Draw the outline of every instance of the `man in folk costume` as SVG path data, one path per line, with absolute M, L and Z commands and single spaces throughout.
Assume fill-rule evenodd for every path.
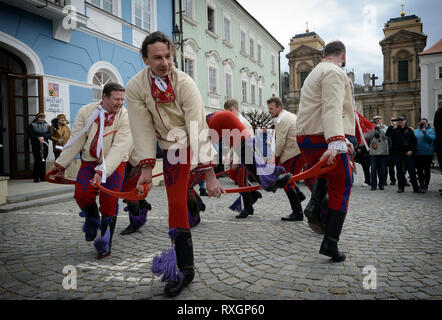
M 337 41 L 328 43 L 324 49 L 324 58 L 312 71 L 307 77 L 301 90 L 300 102 L 297 123 L 297 140 L 298 144 L 307 164 L 311 166 L 324 158 L 328 159 L 328 165 L 337 162 L 335 169 L 317 178 L 314 182 L 311 199 L 304 212 L 307 217 L 315 217 L 318 221 L 322 201 L 328 191 L 329 198 L 327 220 L 325 226 L 325 232 L 319 253 L 331 257 L 334 262 L 344 261 L 346 257 L 339 251 L 337 246 L 348 208 L 348 204 L 353 180 L 350 158 L 348 152 L 353 152 L 353 146 L 346 137 L 355 137 L 355 118 L 352 100 L 351 85 L 345 72 L 341 67 L 345 67 L 346 55 L 344 43 Z
M 109 256 L 111 252 L 112 240 L 117 218 L 118 208 L 118 199 L 99 191 L 93 184 L 101 183 L 106 188 L 115 191 L 121 190 L 127 160 L 132 141 L 127 112 L 123 107 L 125 89 L 117 83 L 108 83 L 103 87 L 102 101 L 90 103 L 79 110 L 74 123 L 71 137 L 53 166 L 51 170 L 56 172 L 55 176 L 63 176 L 66 169 L 81 151 L 82 162 L 76 180 L 74 197 L 81 210 L 80 216 L 85 217 L 83 228 L 86 241 L 92 241 L 96 238 L 97 230 L 101 228 L 101 237 L 93 242 L 98 254 L 98 258 L 103 258 Z M 96 195 L 99 195 L 100 208 L 98 208 L 96 201 Z M 99 210 L 102 214 L 100 222 Z
M 163 275 L 162 281 L 167 281 L 164 292 L 169 296 L 177 296 L 194 278 L 194 265 L 192 240 L 188 216 L 187 197 L 191 164 L 198 164 L 194 170 L 203 171 L 209 196 L 219 198 L 224 191 L 216 178 L 214 171 L 216 151 L 212 146 L 204 111 L 204 105 L 199 91 L 193 80 L 186 74 L 173 66 L 175 49 L 170 39 L 161 32 L 154 32 L 144 39 L 141 49 L 142 58 L 147 67 L 132 78 L 127 85 L 127 103 L 131 129 L 134 141 L 134 146 L 140 158 L 141 174 L 137 186 L 141 194 L 143 189 L 142 184 L 152 187 L 152 170 L 155 164 L 156 144 L 157 138 L 163 153 L 163 168 L 169 211 L 169 235 L 172 240 L 172 249 L 155 257 L 152 266 L 152 272 L 157 275 Z M 274 181 L 269 188 L 277 185 Z M 279 178 L 275 179 L 280 183 Z
M 259 191 L 253 191 L 251 192 L 246 192 L 240 193 L 240 196 L 230 208 L 235 211 L 237 211 L 240 213 L 235 217 L 239 219 L 245 218 L 249 215 L 253 215 L 254 211 L 253 205 L 258 199 L 263 197 Z M 250 138 L 254 138 L 255 134 L 252 126 L 246 118 L 240 114 L 239 109 L 238 102 L 235 98 L 230 98 L 225 101 L 224 105 L 224 109 L 231 112 L 239 119 L 246 129 L 248 133 Z M 248 178 L 250 174 L 246 169 L 244 165 L 240 165 L 239 161 L 238 156 L 235 152 L 232 152 L 233 160 L 232 167 L 233 165 L 232 171 L 237 171 L 233 174 L 234 180 L 239 187 L 243 187 L 247 185 Z M 242 209 L 241 204 L 241 197 L 244 205 L 244 209 Z
M 275 120 L 275 163 L 278 163 L 286 169 L 286 171 L 294 175 L 300 173 L 304 164 L 304 160 L 296 140 L 296 124 L 297 116 L 294 114 L 284 109 L 282 101 L 277 97 L 271 97 L 267 102 L 269 113 Z M 290 183 L 283 188 L 290 202 L 292 213 L 286 217 L 281 218 L 282 221 L 303 221 L 303 212 L 301 202 L 306 198 L 302 191 L 297 187 L 295 183 Z

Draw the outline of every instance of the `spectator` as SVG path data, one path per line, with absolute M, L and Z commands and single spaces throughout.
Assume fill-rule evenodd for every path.
M 400 193 L 404 192 L 406 181 L 402 161 L 404 161 L 410 177 L 411 183 L 413 187 L 413 192 L 418 193 L 424 193 L 419 188 L 416 177 L 416 171 L 414 162 L 412 156 L 416 151 L 417 140 L 411 128 L 406 125 L 406 118 L 403 116 L 398 117 L 397 125 L 393 124 L 387 130 L 387 136 L 392 137 L 392 147 L 394 154 L 397 171 L 398 184 L 398 188 L 397 192 Z
M 50 122 L 52 123 L 51 127 L 51 134 L 52 134 L 51 138 L 53 146 L 53 152 L 56 160 L 58 158 L 65 144 L 66 144 L 70 137 L 71 132 L 67 124 L 70 123 L 66 120 L 66 116 L 64 114 L 60 114 Z
M 421 190 L 427 191 L 430 180 L 431 174 L 431 165 L 434 155 L 434 143 L 436 136 L 434 129 L 431 128 L 428 123 L 428 119 L 422 118 L 419 123 L 419 129 L 414 130 L 414 133 L 417 139 L 417 145 L 415 157 L 415 161 L 417 172 L 418 179 L 420 186 Z
M 382 123 L 382 119 L 380 116 L 376 116 L 373 118 L 373 122 L 376 126 L 367 136 L 367 138 L 370 142 L 370 151 L 369 149 L 371 172 L 371 190 L 376 190 L 377 186 L 377 176 L 379 179 L 379 189 L 384 190 L 385 179 L 386 173 L 386 166 L 389 149 L 388 148 L 388 138 L 386 135 L 387 127 Z
M 364 174 L 364 184 L 368 185 L 369 186 L 371 185 L 370 180 L 370 163 L 369 152 L 363 144 L 362 144 L 355 146 L 355 162 L 359 163 L 362 166 Z
M 32 151 L 34 159 L 34 169 L 33 173 L 34 181 L 37 183 L 41 181 L 45 181 L 45 175 L 46 167 L 45 162 L 48 155 L 48 140 L 51 136 L 51 129 L 49 125 L 45 120 L 45 113 L 38 113 L 35 117 L 33 121 L 29 126 L 28 134 L 31 141 Z
M 390 178 L 390 185 L 395 185 L 396 183 L 395 168 L 394 154 L 393 154 L 391 137 L 388 137 L 389 149 L 389 151 L 387 161 L 387 167 L 384 184 L 386 185 L 387 183 L 387 176 L 391 177 Z M 391 117 L 390 122 L 390 126 L 394 126 L 392 125 L 398 120 L 393 117 Z
M 436 139 L 434 144 L 435 146 L 435 150 L 437 157 L 440 170 L 442 171 L 442 106 L 439 106 L 435 113 L 434 118 L 434 128 L 436 136 Z

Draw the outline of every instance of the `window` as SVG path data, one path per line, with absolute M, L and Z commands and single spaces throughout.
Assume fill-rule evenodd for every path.
M 217 69 L 210 67 L 209 68 L 209 93 L 213 94 L 217 94 Z
M 113 1 L 111 0 L 87 0 L 91 3 L 98 7 L 99 7 L 104 10 L 112 14 L 113 12 Z
M 150 32 L 152 31 L 152 24 L 153 11 L 152 0 L 135 0 L 134 14 L 135 16 L 135 25 Z
M 271 68 L 272 73 L 273 73 L 277 72 L 275 70 L 275 57 L 276 56 L 272 55 L 271 60 L 271 64 L 272 70 Z
M 401 81 L 408 81 L 408 60 L 402 60 L 398 61 L 398 80 Z
M 228 18 L 224 17 L 224 40 L 228 42 L 230 42 L 230 20 Z
M 232 75 L 227 73 L 225 75 L 226 92 L 226 96 L 227 98 L 231 98 L 232 96 Z
M 254 57 L 254 39 L 252 38 L 250 38 L 250 55 L 253 59 Z
M 305 80 L 308 75 L 308 72 L 304 71 L 306 72 L 301 72 L 300 75 L 300 86 L 302 89 L 303 84 Z
M 214 33 L 215 33 L 215 12 L 213 8 L 209 6 L 207 8 L 208 26 L 207 25 L 208 30 Z
M 193 0 L 182 0 L 182 10 L 184 11 L 184 15 L 192 19 L 193 19 Z
M 255 85 L 252 84 L 251 87 L 251 102 L 254 106 L 256 103 L 256 97 L 255 93 L 256 89 Z
M 247 83 L 246 81 L 242 81 L 242 102 L 247 102 Z
M 100 70 L 95 73 L 95 74 L 92 81 L 93 84 L 101 87 L 101 89 L 95 88 L 93 90 L 93 100 L 96 101 L 101 101 L 102 97 L 102 88 L 108 83 L 112 81 L 111 75 L 105 71 L 104 70 Z
M 258 62 L 260 63 L 262 62 L 261 57 L 262 52 L 261 54 L 261 52 L 262 48 L 261 50 L 261 46 L 259 43 L 257 46 Z
M 438 95 L 438 107 L 442 107 L 442 95 Z
M 241 36 L 240 34 L 241 44 L 241 51 L 246 52 L 246 34 L 245 32 L 241 30 Z
M 262 106 L 263 104 L 263 97 L 262 93 L 263 95 L 262 89 L 260 86 L 258 92 L 260 93 L 258 94 L 259 98 L 259 105 Z
M 442 79 L 442 67 L 439 67 L 439 79 Z
M 194 79 L 194 61 L 190 59 L 186 58 L 184 60 L 184 72 L 192 78 Z

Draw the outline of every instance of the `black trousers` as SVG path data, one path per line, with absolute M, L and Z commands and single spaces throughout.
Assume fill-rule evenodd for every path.
M 431 164 L 433 159 L 433 155 L 415 155 L 414 159 L 417 172 L 418 180 L 421 187 L 426 186 L 428 186 L 430 181 L 431 175 Z
M 32 149 L 32 151 L 34 159 L 34 164 L 33 177 L 35 181 L 40 180 L 45 180 L 46 168 L 46 162 L 45 162 L 48 155 L 48 148 L 45 144 L 43 147 L 44 150 L 43 155 L 44 158 L 41 157 L 41 154 L 40 147 L 35 147 L 33 144 Z M 44 159 L 45 161 L 42 160 Z
M 385 179 L 385 184 L 387 184 L 387 177 L 389 174 L 390 178 L 390 182 L 394 183 L 396 182 L 395 169 L 395 162 L 393 152 L 390 148 L 387 162 L 387 167 Z

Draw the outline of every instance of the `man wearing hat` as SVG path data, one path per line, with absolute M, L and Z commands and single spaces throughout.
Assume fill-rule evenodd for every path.
M 33 173 L 34 181 L 37 183 L 41 181 L 45 181 L 45 162 L 48 155 L 48 140 L 51 136 L 51 130 L 49 124 L 45 120 L 45 113 L 38 113 L 32 122 L 29 126 L 28 134 L 31 140 L 31 144 L 34 161 L 34 169 Z
M 53 152 L 56 160 L 61 153 L 61 152 L 69 139 L 70 135 L 70 131 L 66 117 L 64 114 L 59 114 L 56 118 L 51 121 L 52 125 L 51 126 L 51 132 L 52 134 L 51 139 L 53 143 Z
M 388 145 L 388 138 L 386 135 L 387 128 L 382 122 L 382 118 L 379 116 L 375 116 L 372 121 L 376 125 L 374 129 L 369 132 L 366 138 L 369 140 L 370 148 L 369 153 L 370 157 L 371 175 L 370 181 L 371 183 L 371 190 L 377 190 L 377 177 L 379 177 L 379 189 L 384 191 L 384 186 L 386 179 L 386 167 L 388 154 L 389 150 Z
M 416 152 L 417 140 L 413 130 L 407 126 L 405 116 L 399 116 L 397 119 L 397 124 L 393 121 L 393 125 L 389 126 L 386 133 L 392 140 L 392 150 L 394 154 L 397 171 L 398 188 L 397 193 L 403 193 L 406 184 L 405 175 L 403 169 L 403 163 L 404 161 L 408 171 L 413 188 L 413 192 L 418 193 L 424 193 L 419 188 L 417 181 L 415 165 L 412 156 Z

